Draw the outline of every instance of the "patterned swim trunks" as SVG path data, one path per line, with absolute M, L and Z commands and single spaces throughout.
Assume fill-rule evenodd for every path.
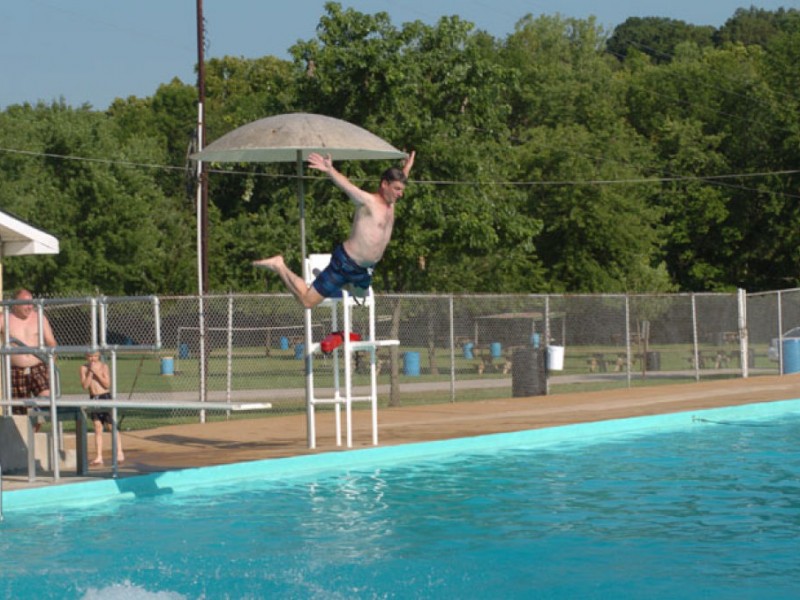
M 312 285 L 323 297 L 336 297 L 346 285 L 352 285 L 355 289 L 351 292 L 357 296 L 364 296 L 371 284 L 374 269 L 370 267 L 363 267 L 359 265 L 349 257 L 341 244 L 336 247 L 333 253 L 329 265 L 317 276 Z
M 45 364 L 41 363 L 31 367 L 20 367 L 12 366 L 11 378 L 12 390 L 12 397 L 17 398 L 23 398 L 36 397 L 40 396 L 43 391 L 47 391 L 50 387 L 49 383 L 48 370 Z M 13 407 L 12 414 L 27 414 L 27 409 L 23 407 Z

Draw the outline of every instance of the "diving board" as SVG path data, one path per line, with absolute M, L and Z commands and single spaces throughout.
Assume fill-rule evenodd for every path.
M 186 410 L 232 412 L 255 410 L 264 410 L 273 408 L 270 402 L 227 402 L 148 400 L 91 399 L 87 398 L 69 400 L 58 399 L 54 402 L 46 397 L 21 399 L 0 399 L 0 406 L 17 406 L 32 409 L 28 414 L 28 478 L 30 482 L 36 481 L 34 431 L 31 420 L 47 412 L 53 424 L 58 421 L 58 409 L 71 409 L 79 411 L 81 419 L 85 420 L 83 409 L 112 409 L 112 477 L 118 477 L 118 465 L 116 459 L 117 409 Z M 82 431 L 76 431 L 76 435 L 84 438 L 76 443 L 78 465 L 88 465 L 88 446 L 85 439 L 85 424 Z M 54 479 L 59 480 L 58 433 L 54 425 L 53 430 L 53 454 L 50 458 L 53 466 Z M 57 412 L 52 412 L 54 404 Z M 79 475 L 82 469 L 78 467 Z
M 78 400 L 56 400 L 56 406 L 60 408 L 105 408 L 128 409 L 197 410 L 230 411 L 263 410 L 272 408 L 272 404 L 268 402 L 235 402 L 193 401 L 145 400 L 94 399 L 87 398 Z M 45 397 L 22 399 L 0 400 L 0 406 L 14 406 L 50 409 L 51 403 L 50 399 Z

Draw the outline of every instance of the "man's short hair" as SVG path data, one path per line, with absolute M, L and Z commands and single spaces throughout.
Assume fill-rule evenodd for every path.
M 386 181 L 387 183 L 400 182 L 405 184 L 407 182 L 407 178 L 403 170 L 397 167 L 393 167 L 388 169 L 383 173 L 381 177 L 381 181 Z

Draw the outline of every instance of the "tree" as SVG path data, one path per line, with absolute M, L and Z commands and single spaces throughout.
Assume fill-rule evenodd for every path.
M 514 128 L 518 133 L 514 153 L 519 172 L 517 179 L 530 182 L 527 193 L 527 212 L 545 225 L 534 241 L 544 264 L 551 289 L 570 291 L 630 291 L 632 285 L 666 285 L 660 271 L 661 212 L 649 204 L 649 196 L 656 187 L 640 183 L 610 185 L 599 183 L 623 179 L 642 180 L 648 176 L 639 166 L 651 160 L 646 141 L 626 124 L 623 100 L 626 80 L 615 75 L 614 66 L 602 52 L 602 31 L 589 21 L 544 17 L 537 19 L 527 18 L 519 23 L 515 32 L 507 41 L 504 56 L 508 64 L 517 65 L 521 84 L 514 101 Z
M 138 164 L 163 164 L 164 157 L 158 144 L 144 136 L 130 138 L 120 146 L 120 133 L 109 116 L 83 108 L 75 110 L 60 104 L 19 107 L 3 116 L 9 126 L 2 131 L 19 133 L 18 124 L 26 128 L 26 140 L 12 140 L 11 146 L 32 151 L 23 164 L 16 156 L 18 169 L 0 193 L 1 204 L 20 217 L 60 238 L 60 254 L 53 256 L 21 259 L 8 266 L 6 280 L 12 287 L 23 285 L 42 293 L 93 291 L 111 294 L 153 293 L 165 289 L 185 289 L 185 276 L 192 257 L 187 256 L 181 207 L 163 194 L 151 172 L 141 168 Z
M 509 285 L 537 285 L 543 281 L 532 240 L 541 225 L 518 211 L 521 194 L 515 189 L 491 184 L 509 173 L 507 143 L 508 88 L 514 85 L 514 72 L 495 61 L 493 41 L 484 34 L 472 32 L 472 25 L 455 17 L 441 19 L 434 28 L 415 21 L 396 30 L 385 13 L 369 16 L 328 2 L 315 40 L 298 44 L 291 50 L 301 75 L 299 90 L 303 106 L 359 124 L 401 147 L 415 148 L 419 156 L 408 195 L 399 204 L 394 238 L 402 242 L 390 244 L 376 278 L 377 289 L 397 291 L 449 289 L 496 290 Z M 327 184 L 322 188 L 310 186 L 314 204 L 309 229 L 328 239 L 332 231 L 346 236 L 352 208 L 344 203 L 331 204 L 322 199 L 338 193 Z M 387 165 L 352 164 L 341 166 L 354 179 L 376 186 L 376 173 Z M 413 182 L 426 179 L 465 182 L 461 185 L 425 185 Z
M 737 9 L 732 17 L 727 20 L 713 36 L 715 44 L 719 46 L 729 43 L 747 45 L 759 45 L 766 48 L 772 39 L 781 32 L 796 31 L 800 25 L 800 10 L 779 8 L 776 12 L 751 6 L 747 9 L 743 8 Z
M 607 42 L 605 50 L 622 61 L 633 51 L 649 56 L 654 64 L 662 64 L 670 62 L 679 44 L 690 42 L 702 48 L 712 46 L 716 30 L 711 26 L 699 26 L 688 24 L 684 21 L 660 17 L 630 17 L 617 27 Z

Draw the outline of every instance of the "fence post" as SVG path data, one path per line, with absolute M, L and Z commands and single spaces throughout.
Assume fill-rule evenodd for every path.
M 230 404 L 232 397 L 232 376 L 233 364 L 232 360 L 233 348 L 233 326 L 234 322 L 233 311 L 234 305 L 232 292 L 228 293 L 227 347 L 226 380 L 226 399 Z M 228 417 L 230 417 L 230 413 L 228 413 Z
M 205 329 L 206 321 L 204 310 L 205 306 L 203 293 L 201 289 L 197 296 L 198 303 L 199 347 L 198 345 L 199 353 L 200 401 L 205 403 L 207 396 L 206 349 L 206 327 Z M 200 423 L 206 423 L 206 414 L 204 410 L 200 410 L 198 413 Z
M 747 378 L 749 374 L 749 361 L 746 304 L 746 295 L 745 290 L 740 288 L 738 291 L 739 335 L 740 345 L 740 353 L 742 369 L 742 377 Z
M 454 303 L 452 293 L 449 297 L 449 322 L 450 344 L 450 362 L 451 384 L 451 402 L 455 402 L 455 347 L 454 324 Z
M 625 297 L 625 336 L 626 358 L 626 371 L 627 387 L 630 388 L 632 382 L 631 373 L 632 359 L 630 339 L 630 296 L 626 292 Z
M 700 381 L 700 367 L 697 328 L 696 296 L 693 292 L 692 292 L 691 297 L 692 323 L 693 345 L 692 353 L 693 351 L 695 376 L 696 381 Z
M 779 363 L 779 374 L 784 374 L 783 337 L 782 303 L 782 292 L 778 289 L 777 296 L 777 305 L 778 327 L 778 342 L 777 346 Z

